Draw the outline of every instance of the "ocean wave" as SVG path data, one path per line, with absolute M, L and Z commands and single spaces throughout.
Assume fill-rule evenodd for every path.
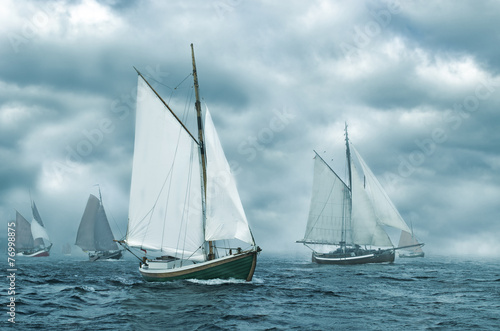
M 191 279 L 187 279 L 187 281 L 192 283 L 212 286 L 212 285 L 233 284 L 246 284 L 250 283 L 245 280 L 235 279 L 215 279 L 205 280 Z

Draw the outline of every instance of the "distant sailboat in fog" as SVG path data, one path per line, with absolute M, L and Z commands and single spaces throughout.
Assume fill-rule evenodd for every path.
M 69 256 L 71 255 L 71 245 L 69 243 L 65 243 L 62 248 L 62 254 Z
M 16 251 L 18 256 L 39 257 L 48 256 L 52 245 L 35 203 L 33 200 L 31 204 L 33 219 L 31 224 L 16 210 Z
M 399 242 L 398 247 L 404 247 L 398 253 L 399 258 L 409 258 L 424 257 L 425 255 L 422 249 L 423 244 L 420 244 L 416 238 L 413 233 L 413 229 L 411 229 L 411 232 L 403 231 L 402 230 Z
M 404 247 L 394 247 L 384 227 L 391 227 L 407 232 L 411 231 L 370 169 L 349 141 L 346 124 L 345 134 L 347 169 L 348 169 L 347 184 L 343 181 L 317 153 L 315 157 L 313 189 L 307 225 L 303 239 L 297 242 L 302 243 L 313 251 L 312 256 L 313 262 L 325 264 L 355 264 L 389 262 L 393 262 L 395 258 L 395 251 Z M 358 172 L 355 161 L 360 165 L 362 172 L 362 176 Z M 406 245 L 413 247 L 423 245 L 418 243 Z M 351 153 L 352 148 L 355 158 Z
M 90 194 L 87 204 L 80 223 L 75 244 L 81 248 L 84 252 L 88 252 L 90 262 L 102 259 L 121 259 L 122 253 L 114 239 L 102 202 L 102 198 L 99 189 L 100 199 L 95 196 Z

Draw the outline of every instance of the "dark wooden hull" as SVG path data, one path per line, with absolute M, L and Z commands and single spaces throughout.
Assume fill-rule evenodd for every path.
M 376 263 L 390 263 L 394 262 L 395 256 L 394 250 L 384 250 L 380 251 L 374 250 L 369 250 L 353 256 L 339 253 L 327 254 L 322 254 L 313 252 L 312 257 L 312 261 L 319 264 L 326 264 L 349 265 L 359 264 Z
M 400 252 L 399 255 L 400 258 L 413 258 L 424 257 L 425 255 L 425 253 L 424 252 L 416 253 L 404 253 Z
M 145 280 L 153 282 L 161 282 L 185 279 L 196 279 L 200 280 L 221 279 L 239 279 L 251 281 L 255 270 L 257 258 L 257 250 L 252 250 L 230 256 L 177 268 L 166 268 L 166 262 L 148 261 L 148 265 L 142 265 L 139 270 Z
M 122 250 L 117 250 L 119 251 L 111 251 L 101 252 L 89 253 L 89 260 L 92 261 L 114 259 L 119 260 L 122 256 Z

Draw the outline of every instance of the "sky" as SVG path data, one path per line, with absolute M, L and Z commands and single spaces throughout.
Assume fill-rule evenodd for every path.
M 239 0 L 193 1 L 27 1 L 1 0 L 0 9 L 0 218 L 6 222 L 15 218 L 15 209 L 31 220 L 30 196 L 36 203 L 57 251 L 66 242 L 73 243 L 89 194 L 98 194 L 98 183 L 115 237 L 121 237 L 126 231 L 133 152 L 137 75 L 134 66 L 150 79 L 176 112 L 194 111 L 194 105 L 186 106 L 192 88 L 190 43 L 194 43 L 201 96 L 210 109 L 223 146 L 237 180 L 239 193 L 257 244 L 266 252 L 301 254 L 309 250 L 295 241 L 303 238 L 311 196 L 314 151 L 318 151 L 342 177 L 345 173 L 344 126 L 348 123 L 350 139 L 377 177 L 405 220 L 412 225 L 427 254 L 500 257 L 500 48 L 499 1 L 243 1 Z

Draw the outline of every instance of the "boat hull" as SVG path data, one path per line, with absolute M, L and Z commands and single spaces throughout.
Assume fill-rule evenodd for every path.
M 389 250 L 377 251 L 367 251 L 362 254 L 353 256 L 349 255 L 341 254 L 320 254 L 313 251 L 312 257 L 312 261 L 319 264 L 326 264 L 349 265 L 359 264 L 376 263 L 390 263 L 394 262 L 395 256 L 394 250 Z
M 49 253 L 52 246 L 52 243 L 50 246 L 42 248 L 40 248 L 35 251 L 29 250 L 31 251 L 23 251 L 16 254 L 16 255 L 20 256 L 33 257 L 46 257 L 50 255 Z
M 401 258 L 413 258 L 424 257 L 425 255 L 425 253 L 424 252 L 416 253 L 401 253 L 400 251 L 399 256 Z
M 251 281 L 254 273 L 257 259 L 257 250 L 252 250 L 229 256 L 187 266 L 169 269 L 161 267 L 167 264 L 160 262 L 148 261 L 148 265 L 142 265 L 139 270 L 144 279 L 151 282 L 161 282 L 188 279 L 210 280 L 211 279 L 239 279 Z
M 117 260 L 121 258 L 122 256 L 122 250 L 117 250 L 119 251 L 111 251 L 101 252 L 89 253 L 89 260 L 92 261 L 102 260 L 111 259 L 115 259 Z

